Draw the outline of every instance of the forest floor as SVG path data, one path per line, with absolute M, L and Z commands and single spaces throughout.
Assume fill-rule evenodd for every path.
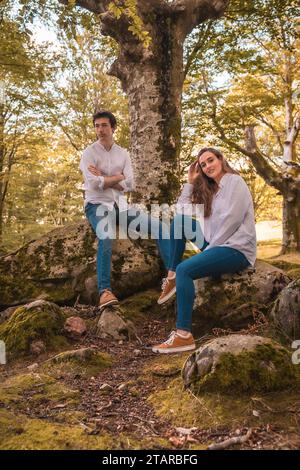
M 71 348 L 93 347 L 110 357 L 112 363 L 96 374 L 87 374 L 84 368 L 74 371 L 67 369 L 52 370 L 45 368 L 45 361 L 55 353 L 45 354 L 34 360 L 30 358 L 0 367 L 0 449 L 192 449 L 207 449 L 209 445 L 223 441 L 229 438 L 248 435 L 248 439 L 243 444 L 231 445 L 229 449 L 300 449 L 299 423 L 300 419 L 300 395 L 297 389 L 268 394 L 240 395 L 203 394 L 196 396 L 182 387 L 181 370 L 188 354 L 174 355 L 155 355 L 150 346 L 166 338 L 173 324 L 172 305 L 165 308 L 156 304 L 158 291 L 150 290 L 126 300 L 121 304 L 124 311 L 134 315 L 134 322 L 137 329 L 138 339 L 120 342 L 97 338 L 91 331 Z M 92 323 L 97 311 L 86 306 L 77 306 L 78 314 Z M 143 306 L 144 298 L 153 299 Z

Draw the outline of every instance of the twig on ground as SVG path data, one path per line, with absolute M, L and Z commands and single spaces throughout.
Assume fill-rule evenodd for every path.
M 234 437 L 223 441 L 222 442 L 209 445 L 207 449 L 210 450 L 222 450 L 227 448 L 233 445 L 245 443 L 251 436 L 252 434 L 252 429 L 250 428 L 246 434 L 247 435 Z

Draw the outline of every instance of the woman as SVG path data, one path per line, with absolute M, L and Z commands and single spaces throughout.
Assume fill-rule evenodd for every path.
M 201 232 L 201 226 L 195 218 L 181 214 L 177 214 L 172 222 L 169 248 L 163 259 L 168 259 L 166 266 L 168 274 L 163 284 L 163 291 L 157 303 L 163 304 L 177 292 L 177 317 L 176 328 L 165 342 L 152 348 L 153 352 L 164 353 L 173 353 L 195 349 L 195 342 L 191 332 L 193 303 L 195 298 L 194 279 L 210 276 L 217 277 L 225 273 L 234 273 L 242 270 L 250 265 L 254 266 L 256 255 L 256 237 L 253 204 L 250 192 L 246 184 L 236 171 L 232 169 L 218 150 L 211 148 L 204 148 L 199 152 L 197 160 L 191 165 L 188 175 L 188 183 L 184 185 L 178 203 L 184 206 L 191 204 L 204 204 L 204 231 L 202 239 L 201 253 L 195 255 L 181 262 L 187 238 L 185 227 L 188 222 L 192 227 L 194 232 Z M 181 237 L 178 237 L 178 226 L 181 231 Z

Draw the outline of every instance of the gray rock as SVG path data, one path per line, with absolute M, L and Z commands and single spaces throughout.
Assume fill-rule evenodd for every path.
M 126 340 L 136 337 L 135 329 L 132 322 L 125 320 L 120 316 L 121 312 L 117 306 L 109 306 L 103 310 L 97 325 L 97 336 L 101 338 L 112 338 L 119 341 Z
M 192 354 L 185 363 L 182 372 L 182 376 L 185 386 L 190 386 L 198 392 L 206 391 L 221 392 L 242 392 L 269 391 L 286 388 L 294 385 L 300 376 L 299 371 L 291 362 L 291 353 L 269 338 L 256 336 L 233 334 L 208 341 Z
M 79 223 L 56 229 L 38 239 L 28 243 L 13 253 L 0 257 L 0 275 L 1 279 L 0 292 L 0 308 L 5 308 L 17 303 L 24 304 L 36 299 L 47 300 L 60 303 L 68 303 L 73 302 L 77 299 L 82 303 L 97 304 L 99 299 L 96 278 L 96 263 L 97 239 L 88 222 Z M 154 240 L 119 240 L 113 245 L 112 268 L 112 286 L 117 296 L 124 297 L 130 295 L 156 283 L 160 278 L 161 267 Z
M 300 338 L 300 278 L 287 285 L 281 292 L 275 302 L 270 315 L 276 326 L 282 332 L 292 340 Z
M 193 318 L 195 332 L 202 331 L 208 331 L 210 328 L 217 327 L 229 328 L 237 330 L 247 327 L 249 323 L 253 322 L 253 315 L 256 310 L 266 309 L 274 300 L 281 290 L 289 284 L 290 278 L 281 270 L 264 262 L 258 261 L 254 269 L 250 268 L 236 274 L 231 275 L 227 274 L 218 279 L 206 278 L 195 280 L 196 300 L 195 298 Z

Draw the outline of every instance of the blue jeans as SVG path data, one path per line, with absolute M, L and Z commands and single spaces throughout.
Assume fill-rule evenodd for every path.
M 193 232 L 197 234 L 197 239 L 200 240 L 199 232 L 201 228 L 198 221 L 187 216 L 183 216 L 180 214 L 175 216 L 171 226 L 171 235 L 167 249 L 164 254 L 165 265 L 168 270 L 176 271 L 177 312 L 177 317 L 176 328 L 188 331 L 191 331 L 192 323 L 192 314 L 195 295 L 194 280 L 204 277 L 210 276 L 216 278 L 225 273 L 234 273 L 244 269 L 250 264 L 244 254 L 237 250 L 229 247 L 218 246 L 206 250 L 208 244 L 202 235 L 203 246 L 197 246 L 203 251 L 181 262 L 185 248 L 187 237 L 186 231 L 184 228 L 187 223 L 191 224 L 193 228 Z M 177 237 L 181 234 L 181 238 Z
M 98 238 L 97 263 L 97 280 L 99 293 L 106 289 L 111 289 L 111 271 L 112 241 L 117 237 L 114 228 L 117 224 L 127 233 L 128 227 L 137 217 L 137 213 L 130 214 L 130 210 L 125 212 L 120 213 L 116 204 L 113 211 L 109 211 L 104 205 L 88 203 L 85 208 L 85 213 L 88 220 Z M 136 233 L 140 234 L 141 238 L 146 237 L 150 234 L 155 238 L 161 256 L 165 264 L 167 263 L 166 255 L 169 250 L 169 239 L 163 239 L 162 224 L 158 218 L 151 218 L 149 214 L 140 212 L 138 220 L 140 222 L 137 226 Z M 137 236 L 132 238 L 138 238 Z

